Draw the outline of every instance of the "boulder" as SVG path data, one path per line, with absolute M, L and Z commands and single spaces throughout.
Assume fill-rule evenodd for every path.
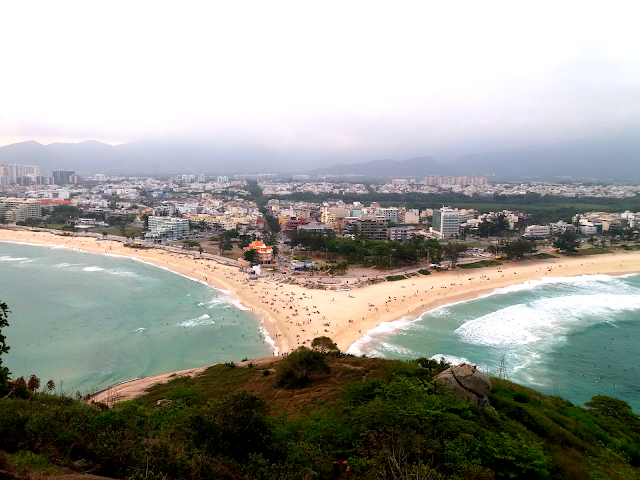
M 474 403 L 481 406 L 490 407 L 489 401 L 486 395 L 492 388 L 489 378 L 481 372 L 474 366 L 464 363 L 459 365 L 451 367 L 443 371 L 434 378 L 434 383 L 439 383 L 451 389 L 455 395 L 459 396 L 470 402 Z

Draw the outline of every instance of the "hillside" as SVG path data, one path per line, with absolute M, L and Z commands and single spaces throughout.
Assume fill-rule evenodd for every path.
M 549 397 L 504 380 L 492 378 L 493 388 L 488 397 L 495 410 L 479 407 L 453 397 L 449 390 L 430 381 L 445 365 L 423 359 L 411 362 L 329 355 L 325 357 L 331 373 L 312 374 L 303 388 L 289 389 L 277 387 L 278 360 L 259 366 L 215 365 L 196 378 L 182 377 L 155 387 L 136 401 L 118 403 L 113 407 L 45 394 L 0 400 L 0 449 L 8 454 L 0 463 L 19 472 L 88 473 L 116 478 L 330 479 L 334 461 L 348 461 L 354 479 L 481 479 L 502 478 L 579 479 L 597 478 L 624 479 L 640 478 L 640 420 L 624 402 L 606 397 L 594 397 L 588 408 L 576 406 L 558 397 Z

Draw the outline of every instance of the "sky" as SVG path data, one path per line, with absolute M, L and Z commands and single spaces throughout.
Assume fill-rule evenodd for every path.
M 467 153 L 549 144 L 579 138 L 638 133 L 640 125 L 640 41 L 635 2 L 506 2 L 246 1 L 174 2 L 66 1 L 3 2 L 0 8 L 0 146 L 30 139 L 45 143 L 96 140 L 112 144 L 149 140 L 196 142 L 232 147 L 246 145 L 263 146 L 273 150 L 306 152 L 310 157 L 335 156 L 363 160 L 431 155 L 440 160 Z

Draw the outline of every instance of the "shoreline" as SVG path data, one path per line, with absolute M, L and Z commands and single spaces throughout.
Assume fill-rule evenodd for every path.
M 324 335 L 331 337 L 341 351 L 346 351 L 372 329 L 384 323 L 394 322 L 406 316 L 413 321 L 429 310 L 453 303 L 471 300 L 506 287 L 544 278 L 571 277 L 600 274 L 615 276 L 640 272 L 640 251 L 618 251 L 613 253 L 583 256 L 560 256 L 550 259 L 528 259 L 486 268 L 435 272 L 430 275 L 421 275 L 394 282 L 383 282 L 345 290 L 319 290 L 268 280 L 264 276 L 257 280 L 248 280 L 247 275 L 235 267 L 199 258 L 193 255 L 170 252 L 159 248 L 139 249 L 128 247 L 117 241 L 93 237 L 64 237 L 45 232 L 0 228 L 0 241 L 72 248 L 84 252 L 117 255 L 136 259 L 207 284 L 214 288 L 227 291 L 244 307 L 252 310 L 272 341 L 277 354 L 286 353 L 302 345 L 308 346 L 313 338 Z

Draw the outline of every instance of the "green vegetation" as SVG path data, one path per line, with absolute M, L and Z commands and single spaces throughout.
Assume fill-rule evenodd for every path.
M 307 370 L 306 388 L 277 389 L 278 375 L 263 375 L 271 369 L 290 370 L 283 361 L 293 358 L 293 364 L 308 364 L 292 355 L 260 367 L 235 369 L 221 364 L 194 378 L 182 377 L 156 387 L 137 401 L 123 402 L 110 409 L 102 404 L 86 404 L 78 400 L 39 393 L 22 398 L 0 398 L 0 450 L 7 452 L 6 462 L 15 472 L 61 472 L 63 468 L 126 479 L 136 475 L 148 478 L 294 479 L 330 477 L 333 461 L 348 460 L 354 479 L 432 478 L 623 479 L 640 478 L 640 420 L 623 401 L 598 395 L 583 408 L 557 397 L 549 397 L 505 380 L 492 378 L 493 388 L 488 397 L 496 410 L 484 409 L 453 397 L 449 390 L 432 383 L 433 376 L 448 366 L 425 358 L 409 362 L 322 354 L 302 349 L 303 356 L 314 355 L 313 365 L 324 365 L 316 375 Z
M 304 347 L 300 347 L 295 351 L 291 353 L 281 360 L 277 365 L 275 378 L 276 382 L 276 386 L 288 388 L 301 388 L 308 384 L 310 373 L 323 373 L 328 374 L 331 370 L 325 361 L 323 354 L 315 350 L 310 350 Z
M 502 265 L 502 263 L 498 261 L 492 260 L 482 260 L 477 262 L 464 264 L 459 264 L 458 267 L 462 269 L 467 269 L 480 268 L 496 266 Z
M 305 248 L 307 252 L 316 254 L 328 259 L 335 259 L 340 257 L 349 264 L 357 264 L 366 267 L 374 266 L 381 269 L 389 269 L 404 265 L 414 264 L 424 260 L 439 264 L 442 260 L 445 248 L 437 240 L 416 236 L 408 242 L 386 241 L 380 241 L 358 238 L 354 239 L 341 237 L 336 237 L 332 231 L 323 233 L 308 232 L 303 230 L 291 232 L 289 243 L 292 247 L 300 247 Z
M 9 390 L 8 377 L 11 374 L 7 367 L 2 367 L 2 355 L 8 353 L 10 348 L 6 343 L 6 336 L 3 336 L 2 329 L 9 326 L 7 314 L 9 313 L 8 307 L 6 303 L 0 302 L 0 397 L 6 395 Z
M 132 227 L 124 227 L 124 231 L 122 228 L 111 228 L 99 231 L 100 233 L 107 232 L 108 235 L 130 237 L 132 238 L 141 236 L 143 233 L 143 228 L 139 227 Z
M 386 279 L 388 281 L 394 281 L 405 280 L 407 277 L 403 275 L 395 275 L 391 276 L 387 276 Z
M 611 250 L 606 248 L 598 247 L 592 247 L 590 248 L 583 248 L 573 252 L 572 253 L 576 255 L 587 255 L 602 254 L 611 253 Z
M 567 230 L 556 237 L 552 244 L 554 248 L 556 248 L 562 251 L 573 252 L 577 251 L 580 246 L 580 241 L 578 235 L 575 233 Z
M 285 357 L 242 368 L 232 363 L 211 367 L 197 377 L 177 377 L 166 384 L 153 387 L 141 398 L 108 406 L 37 391 L 40 383 L 35 377 L 15 382 L 10 393 L 0 399 L 0 470 L 29 474 L 90 473 L 114 478 L 295 480 L 330 478 L 334 462 L 348 461 L 353 479 L 600 479 L 640 479 L 640 419 L 624 401 L 598 394 L 582 408 L 558 397 L 549 397 L 502 379 L 492 378 L 493 389 L 488 396 L 493 409 L 479 407 L 454 396 L 450 390 L 432 381 L 448 364 L 425 358 L 409 361 L 359 358 L 334 352 L 328 355 L 302 347 Z M 316 346 L 333 346 L 327 337 L 317 339 Z M 6 327 L 6 305 L 2 305 L 2 325 Z M 47 391 L 56 387 L 49 381 Z

